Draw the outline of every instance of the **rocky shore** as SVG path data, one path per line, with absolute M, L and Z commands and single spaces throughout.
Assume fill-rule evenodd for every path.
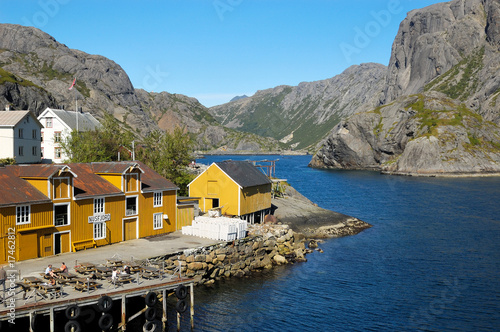
M 356 234 L 372 226 L 356 218 L 320 208 L 289 186 L 287 185 L 282 197 L 273 199 L 274 216 L 269 223 L 249 225 L 247 237 L 235 241 L 225 242 L 210 246 L 187 250 L 181 253 L 149 259 L 160 266 L 164 266 L 171 274 L 178 273 L 179 266 L 182 274 L 195 280 L 195 284 L 211 285 L 217 281 L 225 278 L 250 276 L 254 272 L 272 268 L 273 266 L 307 261 L 306 255 L 316 250 L 322 252 L 318 245 L 318 239 L 322 239 Z

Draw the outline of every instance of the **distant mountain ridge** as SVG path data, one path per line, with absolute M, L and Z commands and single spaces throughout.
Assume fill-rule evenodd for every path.
M 37 115 L 47 107 L 75 110 L 75 98 L 78 98 L 78 108 L 91 113 L 98 119 L 102 119 L 105 113 L 111 114 L 126 127 L 142 136 L 153 130 L 172 130 L 177 126 L 185 127 L 197 144 L 197 148 L 211 150 L 222 146 L 226 149 L 241 149 L 268 150 L 279 149 L 280 144 L 275 140 L 254 135 L 244 135 L 234 130 L 222 127 L 196 99 L 177 94 L 161 93 L 151 93 L 134 88 L 128 76 L 122 68 L 113 61 L 98 55 L 91 55 L 78 50 L 70 49 L 65 45 L 58 42 L 51 36 L 35 28 L 9 24 L 0 24 L 0 103 L 11 104 L 14 109 L 30 109 Z M 76 76 L 76 86 L 71 90 L 67 90 Z
M 233 97 L 230 101 L 231 102 L 242 99 L 247 98 L 249 97 L 246 95 L 240 95 L 242 96 L 237 96 Z
M 272 137 L 288 144 L 297 149 L 311 148 L 324 138 L 341 119 L 358 112 L 367 110 L 378 105 L 382 97 L 387 69 L 384 65 L 373 63 L 368 63 L 349 67 L 341 74 L 329 79 L 312 82 L 303 82 L 296 86 L 280 86 L 270 89 L 257 91 L 253 96 L 209 108 L 210 113 L 225 126 L 243 131 Z

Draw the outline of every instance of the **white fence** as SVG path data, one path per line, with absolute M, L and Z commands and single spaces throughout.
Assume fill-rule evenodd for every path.
M 186 226 L 182 227 L 182 234 L 202 237 L 217 240 L 230 241 L 246 237 L 247 229 L 247 222 L 244 220 L 233 218 L 222 217 L 212 218 L 214 217 L 199 216 L 194 219 L 191 226 Z

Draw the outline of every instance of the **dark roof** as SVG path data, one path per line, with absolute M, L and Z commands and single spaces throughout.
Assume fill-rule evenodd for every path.
M 100 176 L 95 174 L 92 169 L 91 164 L 87 163 L 74 163 L 72 164 L 68 164 L 72 171 L 78 175 L 78 177 L 74 179 L 74 194 L 76 199 L 98 196 L 120 195 L 124 193 L 121 190 Z
M 179 189 L 175 184 L 168 180 L 163 177 L 155 171 L 145 164 L 139 161 L 135 161 L 144 172 L 141 176 L 142 188 L 141 188 L 143 192 L 146 192 L 162 190 L 177 190 Z
M 47 178 L 51 177 L 55 174 L 61 170 L 66 166 L 59 164 L 28 164 L 24 165 L 20 165 L 11 166 L 9 167 L 13 167 L 13 171 L 15 175 L 19 177 L 32 178 Z
M 85 113 L 70 111 L 63 110 L 59 109 L 49 109 L 58 117 L 68 126 L 73 130 L 77 130 L 77 124 L 76 117 L 78 117 L 78 131 L 87 131 L 94 130 L 101 127 L 99 121 L 94 118 L 91 114 L 87 112 Z
M 255 167 L 254 165 L 246 161 L 232 161 L 228 161 L 216 162 L 214 163 L 225 173 L 239 185 L 242 187 L 249 187 L 272 183 L 266 175 Z
M 26 181 L 16 176 L 15 171 L 18 166 L 8 166 L 4 167 L 0 167 L 0 188 L 3 188 L 2 193 L 0 196 L 0 206 L 5 206 L 25 204 L 27 203 L 32 204 L 49 203 L 52 201 L 41 192 Z
M 101 173 L 122 174 L 124 173 L 132 166 L 138 165 L 138 162 L 133 161 L 122 161 L 120 162 L 95 162 L 91 163 L 93 171 L 96 173 Z

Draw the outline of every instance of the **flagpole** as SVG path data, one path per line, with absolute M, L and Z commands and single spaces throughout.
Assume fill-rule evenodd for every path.
M 75 89 L 75 99 L 76 111 L 75 115 L 76 113 L 76 129 L 77 133 L 79 131 L 78 120 L 78 105 L 77 100 L 76 87 Z

